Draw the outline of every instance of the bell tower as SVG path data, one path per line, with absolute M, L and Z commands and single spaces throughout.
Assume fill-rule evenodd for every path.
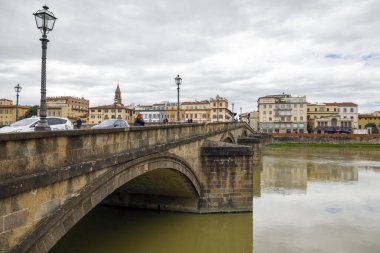
M 115 92 L 114 103 L 118 105 L 122 105 L 121 90 L 120 92 L 119 84 L 118 84 L 116 89 Z

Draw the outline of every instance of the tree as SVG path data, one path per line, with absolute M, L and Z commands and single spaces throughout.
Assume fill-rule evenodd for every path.
M 377 134 L 379 133 L 379 129 L 377 127 L 375 123 L 369 123 L 365 125 L 366 130 L 367 128 L 371 128 L 372 130 L 372 134 Z
M 37 113 L 38 105 L 35 105 L 33 106 L 27 110 L 23 118 L 28 118 L 33 116 L 37 116 Z

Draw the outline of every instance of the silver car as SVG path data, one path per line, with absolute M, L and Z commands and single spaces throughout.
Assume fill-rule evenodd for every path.
M 96 129 L 109 128 L 124 128 L 129 127 L 129 123 L 124 120 L 118 119 L 108 119 L 110 120 L 106 120 L 97 125 L 93 126 L 92 128 Z

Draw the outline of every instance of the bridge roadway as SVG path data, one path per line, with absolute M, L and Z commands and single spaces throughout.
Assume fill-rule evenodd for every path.
M 252 211 L 252 180 L 253 150 L 259 145 L 260 139 L 247 137 L 251 134 L 251 129 L 245 123 L 214 123 L 210 124 L 197 124 L 133 127 L 126 129 L 92 129 L 0 135 L 0 252 L 48 252 L 62 236 L 93 208 L 100 203 L 110 205 L 200 213 Z

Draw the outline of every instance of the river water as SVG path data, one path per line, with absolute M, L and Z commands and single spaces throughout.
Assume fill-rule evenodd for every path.
M 84 217 L 49 253 L 165 253 L 234 253 L 253 252 L 257 253 L 292 252 L 380 252 L 380 150 L 373 149 L 303 148 L 270 148 L 266 147 L 260 164 L 254 170 L 254 190 L 253 213 L 232 214 L 210 214 L 204 215 L 135 210 L 99 206 Z

